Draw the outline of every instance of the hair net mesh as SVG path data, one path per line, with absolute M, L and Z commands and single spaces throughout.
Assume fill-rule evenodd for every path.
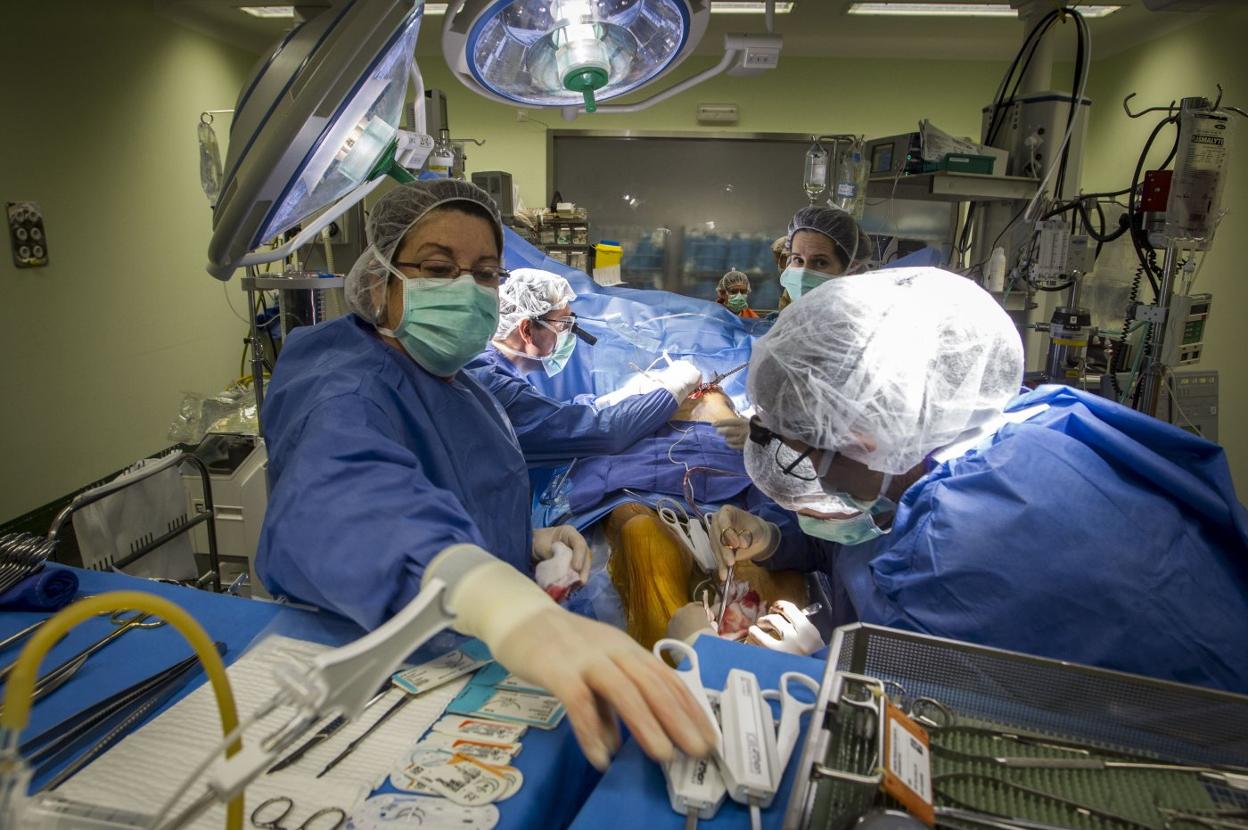
M 910 470 L 931 452 L 999 416 L 1007 402 L 1019 392 L 1023 371 L 1022 343 L 1014 323 L 993 298 L 968 279 L 934 268 L 906 268 L 836 279 L 820 285 L 784 311 L 772 329 L 754 345 L 748 378 L 749 393 L 764 424 L 775 432 L 823 449 L 835 450 L 880 472 L 898 474 Z M 873 442 L 874 450 L 859 443 L 860 438 Z
M 390 190 L 375 204 L 368 214 L 365 230 L 369 246 L 355 262 L 344 281 L 345 299 L 349 308 L 364 320 L 376 324 L 384 318 L 387 291 L 377 289 L 386 283 L 390 272 L 387 267 L 407 232 L 433 210 L 458 203 L 475 205 L 481 208 L 490 218 L 500 258 L 503 250 L 503 227 L 497 206 L 484 190 L 470 183 L 451 179 L 439 179 L 402 184 Z
M 512 271 L 508 279 L 499 289 L 499 324 L 495 334 L 496 339 L 504 338 L 514 331 L 523 319 L 536 319 L 552 311 L 566 306 L 577 297 L 568 281 L 560 275 L 539 269 L 523 268 Z
M 791 249 L 793 236 L 800 230 L 812 230 L 829 238 L 841 251 L 847 273 L 851 273 L 869 259 L 873 248 L 872 241 L 851 214 L 841 209 L 823 206 L 809 206 L 798 211 L 790 222 L 786 239 L 786 247 Z
M 750 283 L 748 275 L 738 270 L 730 270 L 721 278 L 717 286 L 717 291 L 727 291 L 730 287 L 741 285 L 750 288 Z

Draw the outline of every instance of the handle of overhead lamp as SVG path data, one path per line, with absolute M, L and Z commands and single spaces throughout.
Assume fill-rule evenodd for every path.
M 595 111 L 600 114 L 620 114 L 635 113 L 667 100 L 688 89 L 725 72 L 733 66 L 739 54 L 738 50 L 728 50 L 717 65 L 682 81 L 669 88 L 636 103 L 624 105 L 599 105 Z M 580 107 L 575 110 L 580 113 L 586 113 L 585 107 Z

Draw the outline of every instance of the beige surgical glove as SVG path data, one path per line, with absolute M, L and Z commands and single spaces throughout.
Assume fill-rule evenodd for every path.
M 749 433 L 749 419 L 736 417 L 713 422 L 713 426 L 731 448 L 740 451 L 744 449 Z
M 554 553 L 553 545 L 558 541 L 566 545 L 573 551 L 572 567 L 578 574 L 583 582 L 588 582 L 592 561 L 592 552 L 583 536 L 571 525 L 560 525 L 555 527 L 534 529 L 532 536 L 533 559 L 535 562 L 549 559 Z
M 700 603 L 694 602 L 685 605 L 677 609 L 669 621 L 666 631 L 667 638 L 679 640 L 691 645 L 696 638 L 705 632 L 713 636 L 716 634 L 716 629 L 710 618 L 706 606 Z
M 712 521 L 710 536 L 711 545 L 720 562 L 719 575 L 721 580 L 726 577 L 728 567 L 739 561 L 762 561 L 773 555 L 780 543 L 781 534 L 777 526 L 736 507 L 726 505 L 716 512 Z
M 811 654 L 823 647 L 824 643 L 817 629 L 796 605 L 784 600 L 779 600 L 770 607 L 770 612 L 759 619 L 757 624 L 750 626 L 747 642 L 759 645 L 774 651 L 803 656 Z
M 443 607 L 456 617 L 453 628 L 486 643 L 496 660 L 511 672 L 550 691 L 565 705 L 574 733 L 587 759 L 599 770 L 604 770 L 620 742 L 617 714 L 648 756 L 661 763 L 671 759 L 674 747 L 693 757 L 706 757 L 715 743 L 715 731 L 690 693 L 671 670 L 618 629 L 572 614 L 556 605 L 532 580 L 474 545 L 460 544 L 447 547 L 427 566 L 423 580 L 440 579 L 448 585 Z

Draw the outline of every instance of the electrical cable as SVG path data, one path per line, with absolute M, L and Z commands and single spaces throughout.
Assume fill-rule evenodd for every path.
M 1178 116 L 1169 115 L 1159 121 L 1146 140 L 1133 173 L 1131 186 L 1128 196 L 1128 213 L 1131 223 L 1131 240 L 1139 262 L 1154 291 L 1155 296 L 1160 294 L 1160 287 L 1157 279 L 1159 275 L 1148 255 L 1153 249 L 1147 238 L 1147 233 L 1143 226 L 1143 216 L 1138 207 L 1138 191 L 1141 181 L 1141 176 L 1150 150 L 1157 137 L 1167 124 L 1178 125 Z
M 1040 41 L 1060 15 L 1060 10 L 1054 10 L 1041 19 L 1025 38 L 1000 84 L 993 102 L 988 126 L 984 132 L 984 145 L 992 146 L 1004 121 L 1003 114 L 1014 100 L 1034 56 Z M 971 232 L 977 203 L 973 202 L 968 206 L 966 219 L 962 231 L 962 238 L 954 244 L 959 256 L 965 256 L 969 249 Z M 1027 55 L 1007 99 L 1003 96 L 1025 51 Z M 1010 224 L 1017 221 L 1017 216 Z
M 116 591 L 79 599 L 48 619 L 31 637 L 18 656 L 6 685 L 3 710 L 0 714 L 0 726 L 4 730 L 6 745 L 0 749 L 5 754 L 17 752 L 17 737 L 29 721 L 34 684 L 43 658 L 72 628 L 100 614 L 129 610 L 138 610 L 161 618 L 182 635 L 198 657 L 214 693 L 224 734 L 230 736 L 238 727 L 237 707 L 221 657 L 214 642 L 195 619 L 182 608 L 164 598 L 138 591 Z M 245 797 L 241 793 L 228 803 L 226 825 L 229 830 L 242 830 Z M 236 737 L 225 746 L 226 757 L 235 755 L 243 746 Z

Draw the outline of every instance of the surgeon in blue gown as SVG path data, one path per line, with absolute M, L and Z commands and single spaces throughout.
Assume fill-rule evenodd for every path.
M 969 280 L 925 267 L 831 280 L 792 305 L 753 350 L 748 387 L 757 409 L 745 448 L 746 468 L 759 488 L 797 514 L 807 545 L 777 545 L 766 566 L 826 570 L 843 593 L 842 622 L 862 621 L 1225 690 L 1248 692 L 1248 513 L 1236 498 L 1224 452 L 1218 445 L 1102 398 L 1066 386 L 1045 386 L 1018 397 L 1023 352 L 1015 326 L 995 301 Z M 766 557 L 776 528 L 756 518 L 749 546 L 719 551 L 725 560 Z M 727 507 L 719 516 L 737 528 L 749 527 L 741 511 Z
M 514 270 L 499 291 L 499 324 L 489 348 L 467 365 L 467 371 L 492 393 L 506 411 L 527 462 L 531 464 L 556 463 L 582 457 L 616 454 L 663 427 L 701 380 L 700 372 L 688 361 L 678 361 L 641 379 L 651 387 L 609 405 L 598 406 L 590 399 L 564 403 L 541 394 L 524 376 L 537 371 L 553 376 L 563 370 L 580 342 L 586 347 L 592 339 L 580 330 L 570 304 L 577 296 L 566 279 L 549 271 L 526 268 Z
M 601 769 L 619 743 L 618 713 L 652 758 L 670 758 L 674 745 L 704 756 L 714 734 L 684 686 L 661 663 L 614 628 L 574 615 L 553 602 L 532 580 L 533 559 L 550 557 L 561 544 L 587 564 L 588 546 L 571 526 L 530 530 L 527 469 L 505 414 L 493 396 L 461 368 L 485 347 L 497 324 L 503 232 L 497 209 L 484 190 L 462 182 L 443 180 L 396 187 L 372 207 L 366 229 L 369 246 L 348 274 L 345 291 L 351 315 L 292 333 L 278 360 L 263 413 L 271 490 L 256 567 L 268 590 L 337 612 L 373 629 L 408 604 L 432 576 L 458 631 L 482 639 L 502 665 L 560 697 L 586 757 Z

